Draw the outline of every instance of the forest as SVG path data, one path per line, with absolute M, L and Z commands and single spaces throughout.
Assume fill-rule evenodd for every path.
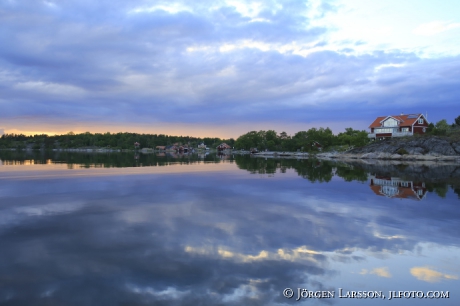
M 336 150 L 341 151 L 353 147 L 360 147 L 369 143 L 368 132 L 364 130 L 356 130 L 350 127 L 335 135 L 330 128 L 312 128 L 306 131 L 300 131 L 291 136 L 284 132 L 278 133 L 274 130 L 251 131 L 235 139 L 226 139 L 205 137 L 175 136 L 160 134 L 116 133 L 84 133 L 76 134 L 72 132 L 62 135 L 52 135 L 40 134 L 34 135 L 12 134 L 5 134 L 0 137 L 0 149 L 42 149 L 97 148 L 105 148 L 127 150 L 135 149 L 134 143 L 139 143 L 139 148 L 152 148 L 176 144 L 189 146 L 195 148 L 202 143 L 212 149 L 224 142 L 234 149 L 245 150 L 256 148 L 260 151 L 264 150 L 293 152 L 297 151 L 308 152 L 313 152 L 321 150 Z M 449 124 L 444 118 L 435 124 L 429 123 L 426 136 L 432 135 L 449 137 L 458 142 L 460 136 L 460 116 L 458 116 L 453 123 Z
M 99 148 L 122 149 L 134 149 L 134 143 L 139 143 L 139 148 L 154 148 L 157 146 L 163 146 L 175 144 L 188 145 L 196 148 L 199 144 L 203 143 L 212 148 L 217 147 L 220 143 L 225 142 L 233 146 L 235 139 L 204 138 L 185 136 L 172 136 L 161 134 L 116 133 L 91 133 L 89 132 L 77 134 L 70 132 L 63 135 L 55 135 L 51 136 L 44 134 L 26 136 L 22 134 L 5 134 L 0 137 L 0 149 L 12 148 L 21 149 L 58 149 L 81 148 Z
M 223 142 L 236 149 L 248 150 L 252 148 L 258 148 L 258 150 L 285 151 L 314 151 L 319 149 L 313 143 L 319 143 L 321 147 L 326 149 L 332 146 L 362 146 L 368 143 L 367 132 L 346 128 L 345 132 L 334 135 L 330 128 L 312 128 L 307 131 L 301 131 L 291 136 L 284 132 L 278 134 L 275 130 L 261 131 L 252 131 L 240 136 L 238 139 L 204 138 L 185 136 L 172 136 L 160 134 L 110 133 L 97 133 L 93 134 L 88 132 L 77 134 L 70 132 L 66 134 L 50 136 L 45 134 L 40 134 L 27 136 L 22 134 L 5 134 L 0 137 L 0 149 L 14 148 L 19 149 L 54 149 L 87 148 L 134 149 L 134 143 L 139 143 L 139 148 L 152 148 L 176 144 L 190 146 L 195 148 L 202 143 L 212 149 L 216 147 Z
M 307 131 L 301 131 L 290 137 L 285 131 L 278 134 L 275 130 L 261 131 L 251 131 L 239 137 L 235 142 L 235 149 L 246 149 L 256 148 L 259 150 L 280 151 L 301 151 L 306 152 L 317 151 L 321 149 L 328 149 L 332 147 L 341 147 L 345 148 L 353 146 L 365 146 L 369 141 L 366 130 L 361 131 L 346 127 L 345 132 L 334 135 L 331 129 L 327 128 L 312 128 Z

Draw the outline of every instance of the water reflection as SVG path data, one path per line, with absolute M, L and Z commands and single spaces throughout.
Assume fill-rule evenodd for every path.
M 411 181 L 403 180 L 397 177 L 387 177 L 371 175 L 370 178 L 370 185 L 371 189 L 376 195 L 389 197 L 389 198 L 412 199 L 417 200 L 421 200 L 425 197 L 427 190 L 426 186 L 424 182 L 415 182 Z
M 67 164 L 69 169 L 82 168 L 91 168 L 134 167 L 164 166 L 174 164 L 191 164 L 203 162 L 207 162 L 216 163 L 220 162 L 220 157 L 213 155 L 163 152 L 159 153 L 128 152 L 118 153 L 79 152 L 26 151 L 14 151 L 0 150 L 0 160 L 2 160 L 4 165 L 23 165 L 56 164 Z
M 310 159 L 290 159 L 256 158 L 245 155 L 228 154 L 221 152 L 217 154 L 201 153 L 173 153 L 169 152 L 149 153 L 132 152 L 128 153 L 84 153 L 37 151 L 0 151 L 0 160 L 3 165 L 21 165 L 66 164 L 68 169 L 90 168 L 139 167 L 165 166 L 179 164 L 220 163 L 224 161 L 235 162 L 239 169 L 246 170 L 253 174 L 259 174 L 271 177 L 278 173 L 284 173 L 290 169 L 294 170 L 298 175 L 311 182 L 329 182 L 336 176 L 348 182 L 356 181 L 369 183 L 371 191 L 376 195 L 404 199 L 423 199 L 429 191 L 441 197 L 445 197 L 450 188 L 460 197 L 460 168 L 455 164 L 427 163 L 406 163 L 383 161 L 362 162 L 354 161 L 350 162 Z
M 282 290 L 288 287 L 315 290 L 380 290 L 386 293 L 391 290 L 435 290 L 452 291 L 449 300 L 409 299 L 387 301 L 346 299 L 304 300 L 305 304 L 400 304 L 458 305 L 460 297 L 455 294 L 459 284 L 460 268 L 460 217 L 459 200 L 450 184 L 454 184 L 456 177 L 451 170 L 443 183 L 447 188 L 444 195 L 439 182 L 440 168 L 427 169 L 414 166 L 386 165 L 381 172 L 375 165 L 349 164 L 326 161 L 304 160 L 266 160 L 235 157 L 235 167 L 232 171 L 133 175 L 116 174 L 103 177 L 91 177 L 91 169 L 85 169 L 87 176 L 28 179 L 0 179 L 0 304 L 11 305 L 271 305 L 300 304 L 281 296 Z M 445 197 L 425 197 L 424 201 L 396 201 L 391 197 L 375 196 L 367 182 L 368 176 L 381 179 L 399 177 L 401 182 L 408 182 L 415 172 L 420 177 L 431 175 L 434 180 L 424 179 L 427 192 L 438 193 Z M 397 170 L 392 176 L 387 173 L 393 166 Z
M 375 161 L 371 163 L 355 161 L 351 162 L 331 161 L 324 161 L 313 159 L 301 159 L 297 160 L 287 159 L 277 159 L 249 158 L 245 156 L 236 156 L 235 161 L 239 168 L 248 171 L 253 174 L 268 174 L 285 173 L 287 169 L 292 169 L 300 176 L 312 182 L 330 182 L 334 177 L 338 177 L 347 182 L 357 181 L 362 182 L 369 182 L 370 188 L 374 194 L 391 198 L 410 199 L 422 200 L 428 192 L 433 192 L 443 199 L 451 188 L 460 198 L 460 169 L 456 164 L 426 163 L 415 163 L 405 164 L 397 162 L 389 162 Z
M 234 159 L 234 155 L 233 155 L 229 153 L 225 153 L 224 151 L 220 151 L 217 153 L 217 157 L 218 156 L 220 160 L 232 160 Z

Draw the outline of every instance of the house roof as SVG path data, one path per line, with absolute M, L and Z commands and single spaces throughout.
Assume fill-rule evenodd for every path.
M 227 145 L 229 144 L 223 143 L 219 145 L 218 148 L 220 147 L 221 148 L 231 148 L 231 146 Z
M 377 117 L 374 121 L 369 127 L 370 128 L 382 127 L 382 121 L 383 121 L 388 118 L 393 118 L 399 121 L 400 122 L 399 126 L 403 127 L 408 126 L 412 126 L 417 120 L 420 116 L 423 116 L 423 114 L 409 114 L 405 115 L 397 115 L 387 116 Z
M 409 187 L 400 187 L 394 186 L 392 187 L 398 189 L 398 193 L 390 196 L 383 193 L 382 192 L 382 187 L 384 186 L 376 185 L 370 185 L 371 190 L 377 195 L 380 196 L 385 196 L 393 198 L 410 199 L 416 200 L 420 200 L 424 197 L 425 193 L 421 196 L 417 195 L 416 191 Z M 393 186 L 389 186 L 387 187 L 391 187 Z

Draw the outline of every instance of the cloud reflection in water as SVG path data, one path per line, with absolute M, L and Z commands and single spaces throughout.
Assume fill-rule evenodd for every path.
M 350 273 L 346 267 L 360 265 L 378 254 L 391 254 L 393 260 L 399 260 L 399 254 L 413 252 L 421 242 L 449 246 L 457 253 L 460 244 L 458 200 L 450 196 L 442 201 L 403 202 L 375 196 L 366 184 L 333 179 L 326 184 L 312 183 L 289 170 L 271 177 L 250 174 L 235 167 L 235 171 L 171 174 L 115 175 L 103 177 L 68 177 L 64 178 L 3 180 L 0 189 L 0 238 L 2 249 L 0 256 L 0 299 L 2 304 L 72 305 L 275 305 L 293 302 L 282 297 L 281 292 L 285 287 L 330 290 L 337 289 L 330 280 Z M 389 261 L 387 270 L 378 265 L 366 275 L 392 277 L 395 262 Z M 429 277 L 426 271 L 408 264 L 404 269 L 414 274 L 413 280 Z M 456 283 L 455 274 L 438 272 L 445 281 Z M 380 280 L 374 280 L 374 287 L 378 289 Z M 335 299 L 329 302 L 340 303 L 344 301 Z

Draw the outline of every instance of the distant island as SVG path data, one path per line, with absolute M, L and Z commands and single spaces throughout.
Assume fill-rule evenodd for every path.
M 225 142 L 232 145 L 236 142 L 233 138 L 229 139 L 211 138 L 207 137 L 203 138 L 186 136 L 173 136 L 161 134 L 143 134 L 124 132 L 126 133 L 92 133 L 88 132 L 76 134 L 72 132 L 66 134 L 49 136 L 45 134 L 40 134 L 27 136 L 22 134 L 5 134 L 0 137 L 0 149 L 35 150 L 69 149 L 90 148 L 94 149 L 129 150 L 148 148 L 154 149 L 158 146 L 164 146 L 176 144 L 185 145 L 197 148 L 200 144 L 205 143 L 209 146 L 213 146 L 217 147 L 220 143 Z
M 170 146 L 185 146 L 192 148 L 206 147 L 215 149 L 223 144 L 229 149 L 244 150 L 273 151 L 318 152 L 324 150 L 337 149 L 342 150 L 357 146 L 363 146 L 370 142 L 367 132 L 346 128 L 345 132 L 334 135 L 330 128 L 312 128 L 307 131 L 300 131 L 291 136 L 284 132 L 278 134 L 275 130 L 261 131 L 252 131 L 238 137 L 238 139 L 204 138 L 185 136 L 174 136 L 159 134 L 113 133 L 92 133 L 88 132 L 77 134 L 71 132 L 61 135 L 52 135 L 40 134 L 27 136 L 22 134 L 5 134 L 0 137 L 0 149 L 32 150 L 73 149 L 85 148 L 90 149 L 102 148 L 114 150 L 154 149 Z
M 251 131 L 235 139 L 205 138 L 186 136 L 173 136 L 161 134 L 115 133 L 92 133 L 88 132 L 77 134 L 70 132 L 66 134 L 49 136 L 45 134 L 30 135 L 16 134 L 5 134 L 0 137 L 0 149 L 29 150 L 103 149 L 116 151 L 129 150 L 164 150 L 169 146 L 187 148 L 188 152 L 205 148 L 259 152 L 296 152 L 318 154 L 324 155 L 329 152 L 329 156 L 335 156 L 339 154 L 354 154 L 364 158 L 389 158 L 392 154 L 394 159 L 406 155 L 425 155 L 430 154 L 451 156 L 460 155 L 460 115 L 450 126 L 445 119 L 435 124 L 431 123 L 424 128 L 423 135 L 406 133 L 403 137 L 380 139 L 375 139 L 375 131 L 356 130 L 352 128 L 346 128 L 344 132 L 335 135 L 330 128 L 312 128 L 306 131 L 300 131 L 291 136 L 284 132 L 278 133 L 274 130 L 262 131 Z M 391 117 L 387 120 L 398 120 Z

